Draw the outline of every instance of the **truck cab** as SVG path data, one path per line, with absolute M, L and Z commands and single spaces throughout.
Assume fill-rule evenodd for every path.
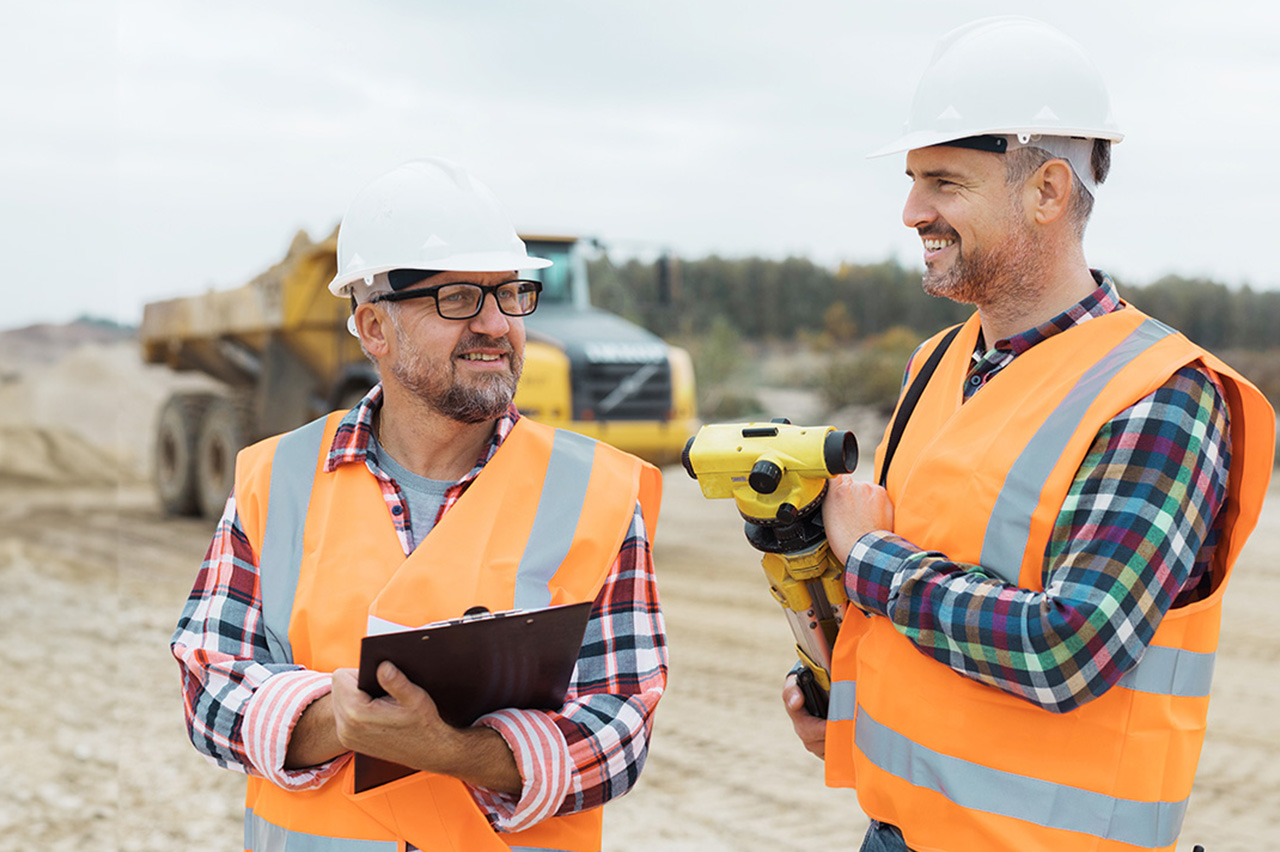
M 541 280 L 544 288 L 536 312 L 525 319 L 527 338 L 524 372 L 514 401 L 522 413 L 549 425 L 565 428 L 602 440 L 660 465 L 676 463 L 686 442 L 697 430 L 694 378 L 690 355 L 635 324 L 591 305 L 586 256 L 592 248 L 586 241 L 571 237 L 523 236 L 529 254 L 554 261 L 552 267 L 520 273 Z

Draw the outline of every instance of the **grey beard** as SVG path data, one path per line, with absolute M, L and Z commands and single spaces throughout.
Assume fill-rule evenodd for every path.
M 392 321 L 401 345 L 402 357 L 388 366 L 388 370 L 397 381 L 439 414 L 461 423 L 472 424 L 494 419 L 505 413 L 513 400 L 524 361 L 510 346 L 508 353 L 511 363 L 511 371 L 507 374 L 482 375 L 478 384 L 470 386 L 457 384 L 451 360 L 443 364 L 426 364 L 416 349 L 404 345 L 408 338 L 402 333 L 395 313 L 391 311 Z
M 513 399 L 516 387 L 516 381 L 508 375 L 488 380 L 480 387 L 463 387 L 455 384 L 447 388 L 443 393 L 430 395 L 414 390 L 441 414 L 459 422 L 472 424 L 494 419 L 506 412 Z
M 456 421 L 469 424 L 495 419 L 505 413 L 513 398 L 517 385 L 520 365 L 513 360 L 513 374 L 485 377 L 481 385 L 463 386 L 452 381 L 452 377 L 443 369 L 425 370 L 415 351 L 410 356 L 391 365 L 390 372 L 403 386 L 440 414 Z M 440 387 L 440 378 L 447 380 L 445 387 Z

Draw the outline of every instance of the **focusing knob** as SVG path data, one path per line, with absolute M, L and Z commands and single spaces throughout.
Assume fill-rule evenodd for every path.
M 748 483 L 753 490 L 760 494 L 769 494 L 774 492 L 780 483 L 782 475 L 782 470 L 777 464 L 766 459 L 757 461 L 753 467 L 748 477 Z

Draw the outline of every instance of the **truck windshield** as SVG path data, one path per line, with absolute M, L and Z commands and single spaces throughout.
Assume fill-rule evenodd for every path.
M 572 288 L 571 284 L 573 272 L 572 242 L 562 241 L 546 241 L 526 240 L 527 253 L 532 256 L 544 258 L 552 261 L 553 265 L 547 268 L 521 271 L 519 276 L 539 280 L 543 283 L 543 290 L 540 296 L 540 303 L 556 304 L 568 304 L 572 302 Z

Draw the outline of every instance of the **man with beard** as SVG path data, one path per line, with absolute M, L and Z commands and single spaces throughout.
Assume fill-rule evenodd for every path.
M 834 479 L 822 508 L 832 553 L 843 562 L 850 607 L 834 648 L 829 712 L 825 721 L 809 715 L 791 678 L 783 690 L 784 704 L 805 747 L 825 760 L 828 785 L 854 787 L 871 824 L 862 849 L 937 851 L 1174 849 L 1203 740 L 1222 598 L 1234 559 L 1256 522 L 1272 467 L 1275 413 L 1256 389 L 1222 362 L 1121 299 L 1111 278 L 1086 264 L 1081 240 L 1095 194 L 1108 173 L 1112 143 L 1120 141 L 1101 77 L 1078 44 L 1042 22 L 1004 16 L 975 22 L 944 36 L 919 84 L 905 137 L 877 154 L 905 152 L 910 188 L 902 219 L 923 239 L 926 291 L 977 307 L 969 322 L 927 340 L 912 358 L 895 418 L 876 454 L 876 484 Z
M 189 733 L 198 750 L 220 765 L 248 774 L 246 850 L 556 849 L 598 852 L 601 844 L 601 804 L 631 789 L 644 763 L 654 709 L 665 687 L 667 657 L 649 547 L 662 489 L 656 468 L 605 445 L 522 418 L 512 404 L 524 357 L 524 317 L 534 311 L 542 284 L 518 274 L 551 263 L 528 255 L 493 194 L 454 163 L 433 157 L 407 163 L 374 180 L 353 200 L 339 231 L 333 294 L 351 300 L 350 329 L 379 370 L 381 381 L 354 407 L 245 449 L 237 458 L 236 484 L 171 643 L 183 675 Z M 476 606 L 495 612 L 588 601 L 594 602 L 565 704 L 554 712 L 507 707 L 461 729 L 442 721 L 432 697 L 386 661 L 376 679 L 388 695 L 375 699 L 358 688 L 355 669 L 362 635 L 461 617 Z M 353 751 L 419 770 L 406 778 L 357 794 L 353 784 Z

